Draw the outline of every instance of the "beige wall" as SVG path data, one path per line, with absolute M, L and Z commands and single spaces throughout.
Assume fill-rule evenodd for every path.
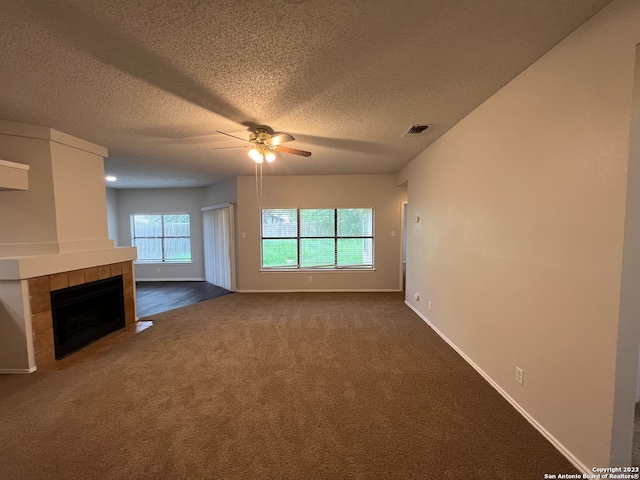
M 51 129 L 0 121 L 0 158 L 6 161 L 21 163 L 29 166 L 29 189 L 25 191 L 0 191 L 0 223 L 11 228 L 0 228 L 0 257 L 68 252 L 99 249 L 113 247 L 108 239 L 104 179 L 103 158 L 107 153 L 107 149 Z
M 0 134 L 0 157 L 4 160 L 26 164 L 30 166 L 29 175 L 29 191 L 0 191 L 0 221 L 5 227 L 13 224 L 14 228 L 0 228 L 0 245 L 27 244 L 54 244 L 57 240 L 55 207 L 49 141 L 42 139 L 21 137 L 10 135 Z
M 15 190 L 28 190 L 28 171 L 29 167 L 26 165 L 14 162 L 10 162 L 0 159 L 0 190 L 6 189 Z
M 613 426 L 615 381 L 626 186 L 635 46 L 640 40 L 640 4 L 630 0 L 612 3 L 453 128 L 400 172 L 398 181 L 408 180 L 409 218 L 420 215 L 420 223 L 408 223 L 407 302 L 440 331 L 545 430 L 567 454 L 585 467 L 630 463 L 630 416 L 626 426 Z M 637 331 L 631 346 L 620 352 L 631 367 L 633 386 L 637 352 Z M 525 370 L 524 386 L 515 381 L 516 365 Z M 631 400 L 623 400 L 623 409 L 630 413 Z M 420 301 L 413 300 L 413 292 L 420 292 Z M 640 317 L 632 308 L 627 314 Z
M 118 218 L 118 211 L 117 190 L 112 188 L 105 188 L 106 192 L 107 212 L 108 233 L 110 239 L 114 241 L 116 247 L 121 246 L 119 237 Z
M 191 263 L 183 264 L 158 263 L 154 264 L 135 264 L 135 276 L 137 280 L 204 280 L 204 259 L 202 221 L 201 209 L 204 204 L 205 188 L 178 188 L 174 189 L 145 189 L 117 190 L 117 206 L 119 245 L 131 245 L 131 238 L 130 215 L 137 214 L 186 213 L 190 214 L 191 253 L 192 257 Z
M 237 178 L 234 178 L 219 182 L 210 186 L 205 188 L 205 206 L 209 206 L 227 203 L 237 203 Z
M 636 58 L 630 139 L 630 150 L 627 174 L 627 195 L 620 307 L 620 321 L 618 327 L 618 340 L 614 410 L 612 451 L 614 455 L 623 450 L 634 435 L 629 420 L 634 414 L 635 405 L 629 401 L 633 398 L 638 401 L 638 390 L 640 383 L 638 376 L 638 367 L 628 360 L 640 354 L 638 343 L 640 335 L 640 297 L 639 293 L 640 279 L 640 47 L 636 47 Z
M 238 287 L 239 291 L 316 290 L 401 290 L 401 219 L 402 203 L 406 196 L 406 188 L 396 186 L 396 175 L 355 175 L 347 176 L 263 176 L 262 201 L 258 202 L 255 177 L 238 177 L 237 235 Z M 260 272 L 260 208 L 320 208 L 325 207 L 375 207 L 375 271 L 338 272 L 316 271 L 282 272 Z M 308 281 L 310 275 L 313 281 Z
M 28 288 L 25 280 L 0 281 L 0 373 L 27 373 L 35 370 L 35 362 L 33 349 L 28 292 Z
M 101 156 L 59 143 L 51 142 L 52 171 L 55 193 L 55 204 L 57 215 L 57 234 L 59 243 L 108 239 L 106 197 L 103 160 Z

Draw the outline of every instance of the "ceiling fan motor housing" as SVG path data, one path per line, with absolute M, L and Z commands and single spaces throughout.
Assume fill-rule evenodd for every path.
M 264 144 L 268 142 L 269 139 L 270 141 L 271 136 L 267 131 L 267 130 L 261 128 L 257 128 L 255 132 L 250 135 L 250 142 L 260 144 Z

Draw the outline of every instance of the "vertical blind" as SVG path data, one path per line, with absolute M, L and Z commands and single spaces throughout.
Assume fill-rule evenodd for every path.
M 205 269 L 205 277 L 206 281 L 215 285 L 219 286 L 228 290 L 232 289 L 231 273 L 230 232 L 230 207 L 202 211 L 203 219 L 204 243 Z

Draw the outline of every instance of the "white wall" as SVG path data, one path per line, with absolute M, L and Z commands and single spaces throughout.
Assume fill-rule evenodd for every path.
M 131 242 L 130 216 L 134 214 L 173 213 L 189 213 L 191 229 L 191 250 L 192 260 L 191 264 L 135 264 L 135 280 L 204 280 L 203 238 L 201 208 L 204 204 L 205 194 L 205 188 L 180 188 L 178 189 L 153 189 L 117 190 L 118 229 L 119 235 L 119 244 L 130 246 Z
M 400 172 L 398 182 L 408 180 L 409 219 L 419 214 L 421 223 L 408 223 L 407 268 L 407 302 L 441 332 L 537 422 L 582 467 L 630 463 L 630 419 L 614 426 L 614 409 L 628 410 L 634 399 L 615 398 L 616 354 L 629 366 L 632 397 L 637 357 L 637 331 L 624 331 L 636 345 L 617 352 L 626 188 L 635 46 L 640 40 L 640 3 L 622 0 L 613 2 L 453 128 Z M 515 381 L 516 365 L 525 370 L 524 386 Z M 639 311 L 626 311 L 638 321 Z M 420 292 L 420 301 L 414 301 L 413 292 Z
M 406 188 L 396 186 L 395 175 L 346 175 L 342 176 L 264 176 L 262 198 L 258 204 L 255 177 L 238 177 L 237 240 L 238 274 L 237 283 L 239 291 L 304 290 L 401 290 L 401 223 L 402 203 L 406 198 Z M 260 208 L 325 208 L 329 207 L 375 207 L 375 271 L 338 272 L 334 271 L 260 272 Z M 308 281 L 310 275 L 313 281 Z

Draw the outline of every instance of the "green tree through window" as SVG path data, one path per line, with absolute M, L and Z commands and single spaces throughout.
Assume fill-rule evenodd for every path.
M 362 269 L 373 268 L 373 208 L 346 208 L 344 209 L 262 209 L 262 268 L 323 268 L 328 269 L 351 268 Z

